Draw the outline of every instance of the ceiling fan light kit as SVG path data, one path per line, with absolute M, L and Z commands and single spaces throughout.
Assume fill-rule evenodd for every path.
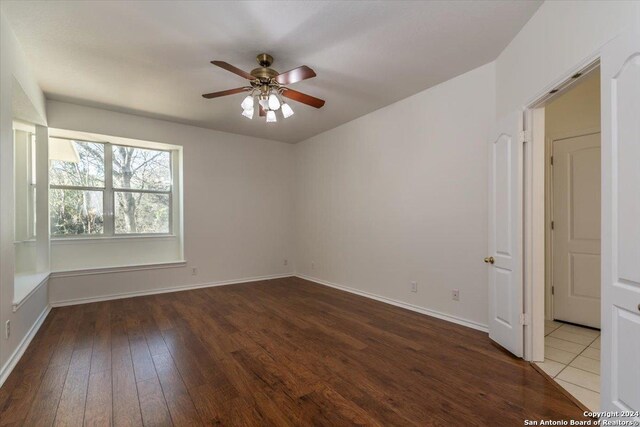
M 254 114 L 254 109 L 252 108 L 248 109 L 244 109 L 242 115 L 247 118 L 252 119 Z
M 316 76 L 315 72 L 307 66 L 302 66 L 281 74 L 270 67 L 273 62 L 273 57 L 265 53 L 257 55 L 256 59 L 260 66 L 248 73 L 223 61 L 210 61 L 215 65 L 234 73 L 250 81 L 249 86 L 201 95 L 208 99 L 245 92 L 250 92 L 241 103 L 243 116 L 252 120 L 257 102 L 260 116 L 265 116 L 267 123 L 277 123 L 276 111 L 280 110 L 284 118 L 290 117 L 295 113 L 290 105 L 284 101 L 283 97 L 315 107 L 320 108 L 325 104 L 324 100 L 287 88 L 286 86 Z
M 284 103 L 281 105 L 281 109 L 284 118 L 287 118 L 293 115 L 294 113 L 294 112 L 290 106 L 286 103 Z
M 248 95 L 243 101 L 241 104 L 241 107 L 245 110 L 251 109 L 251 111 L 254 107 L 254 98 L 250 95 Z
M 270 110 L 277 111 L 280 107 L 280 102 L 276 94 L 272 92 L 269 96 L 268 101 L 268 106 Z

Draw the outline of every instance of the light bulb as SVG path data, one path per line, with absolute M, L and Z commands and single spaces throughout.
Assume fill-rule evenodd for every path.
M 269 109 L 269 106 L 267 98 L 262 98 L 258 100 L 260 107 L 261 105 L 263 109 Z
M 252 110 L 254 105 L 254 100 L 252 96 L 250 95 L 249 95 L 242 101 L 241 106 L 244 110 Z
M 254 109 L 252 108 L 248 108 L 243 111 L 242 115 L 247 118 L 252 119 L 254 114 Z
M 272 93 L 269 97 L 268 100 L 268 105 L 270 110 L 278 110 L 280 107 L 280 102 L 278 98 L 275 94 Z
M 281 106 L 281 110 L 285 119 L 293 115 L 295 113 L 287 103 L 283 103 Z
M 269 110 L 268 112 L 267 110 L 266 121 L 268 123 L 275 122 L 277 121 L 275 111 Z

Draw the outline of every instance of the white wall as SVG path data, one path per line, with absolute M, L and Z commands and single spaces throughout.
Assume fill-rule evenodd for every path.
M 8 370 L 9 365 L 17 358 L 12 357 L 39 317 L 47 307 L 47 286 L 42 286 L 16 313 L 11 312 L 14 293 L 14 214 L 13 153 L 13 129 L 12 122 L 14 118 L 28 119 L 41 124 L 46 124 L 44 97 L 28 66 L 23 51 L 0 9 L 0 213 L 0 361 L 0 383 Z M 7 341 L 4 336 L 5 321 L 11 320 L 11 336 Z M 20 112 L 14 110 L 14 103 L 20 103 Z M 25 95 L 18 100 L 16 94 Z
M 176 262 L 183 260 L 180 237 L 176 236 L 154 236 L 152 237 L 139 237 L 131 238 L 125 237 L 89 239 L 81 238 L 76 239 L 72 238 L 51 239 L 51 272 L 66 272 L 80 270 Z
M 292 262 L 284 266 L 284 259 L 293 260 L 292 246 L 294 146 L 285 143 L 236 135 L 195 127 L 54 101 L 47 101 L 47 114 L 50 127 L 179 145 L 183 147 L 184 235 L 185 241 L 184 255 L 189 265 L 180 267 L 76 276 L 54 277 L 50 278 L 50 299 L 54 303 L 135 292 L 146 292 L 166 288 L 231 281 L 292 273 Z M 52 243 L 52 264 L 56 263 L 56 247 L 67 244 Z M 195 276 L 191 274 L 191 267 L 197 267 L 199 273 Z
M 483 262 L 487 249 L 487 152 L 489 133 L 494 122 L 495 66 L 491 63 L 296 145 L 296 270 L 300 274 L 464 319 L 482 326 L 487 325 L 487 271 Z M 460 302 L 452 301 L 451 292 L 455 288 L 460 289 Z M 410 281 L 418 281 L 418 293 L 410 292 Z
M 567 76 L 572 70 L 591 59 L 596 59 L 600 48 L 631 24 L 640 14 L 640 2 L 634 1 L 546 1 L 540 8 L 496 60 L 496 101 L 498 118 L 515 110 L 526 106 Z

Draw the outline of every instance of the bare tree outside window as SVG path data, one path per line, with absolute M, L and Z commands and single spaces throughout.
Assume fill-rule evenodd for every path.
M 172 188 L 171 152 L 110 144 L 52 138 L 50 144 L 52 155 L 58 157 L 50 162 L 50 189 L 51 234 L 55 236 L 76 235 L 104 235 L 106 230 L 112 230 L 116 234 L 170 233 L 171 192 Z M 105 206 L 112 206 L 112 212 L 105 212 Z
M 115 227 L 116 233 L 169 233 L 169 214 L 171 179 L 170 153 L 165 151 L 159 151 L 123 146 L 113 146 L 113 183 L 115 191 Z
M 80 235 L 87 234 L 91 235 L 102 234 L 104 225 L 103 196 L 105 180 L 104 155 L 104 145 L 97 143 L 81 142 L 55 139 L 50 142 L 52 152 L 61 154 L 60 159 L 50 160 L 50 182 L 51 186 L 50 195 L 51 235 Z

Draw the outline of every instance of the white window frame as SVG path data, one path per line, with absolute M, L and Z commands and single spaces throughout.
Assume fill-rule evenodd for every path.
M 109 142 L 88 140 L 80 138 L 56 137 L 58 139 L 88 143 L 95 143 L 104 145 L 104 187 L 92 187 L 49 184 L 49 190 L 54 190 L 103 191 L 103 232 L 99 234 L 77 234 L 59 235 L 51 233 L 51 228 L 49 233 L 52 240 L 78 239 L 122 239 L 140 237 L 161 237 L 174 236 L 174 207 L 176 176 L 178 172 L 176 167 L 177 150 L 162 148 L 155 148 L 144 146 L 118 144 Z M 170 172 L 171 180 L 169 190 L 130 189 L 114 188 L 113 183 L 113 146 L 123 146 L 145 150 L 169 152 L 170 156 Z M 167 194 L 169 198 L 168 217 L 169 227 L 167 233 L 115 233 L 115 192 L 122 192 L 156 194 Z

